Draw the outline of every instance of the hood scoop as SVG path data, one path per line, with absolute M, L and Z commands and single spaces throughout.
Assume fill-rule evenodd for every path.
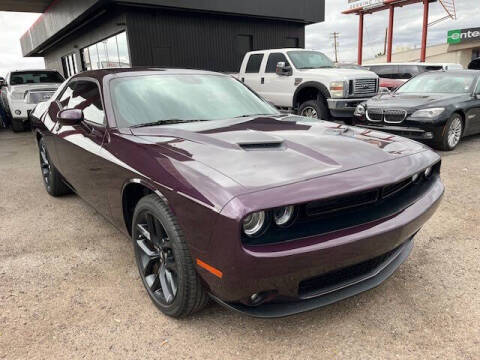
M 284 150 L 285 146 L 283 141 L 264 141 L 262 142 L 247 142 L 237 143 L 238 146 L 247 151 L 271 150 Z

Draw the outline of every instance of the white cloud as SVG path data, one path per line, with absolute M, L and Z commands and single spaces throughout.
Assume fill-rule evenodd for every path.
M 40 68 L 41 69 L 45 67 L 43 58 L 22 58 L 20 43 L 19 39 L 34 22 L 39 16 L 40 14 L 8 12 L 0 12 L 0 76 L 4 76 L 9 70 L 32 68 Z
M 321 50 L 333 59 L 334 53 L 330 32 L 340 32 L 339 61 L 346 62 L 356 62 L 357 50 L 358 26 L 358 15 L 344 15 L 340 13 L 347 8 L 347 0 L 326 0 L 326 22 L 311 25 L 306 27 L 306 47 Z M 420 3 L 396 9 L 394 25 L 394 49 L 398 47 L 420 47 L 423 17 L 423 5 Z M 428 45 L 446 43 L 447 30 L 474 27 L 480 27 L 480 20 L 474 14 L 478 14 L 480 10 L 480 0 L 456 0 L 457 20 L 453 21 L 449 19 L 439 23 L 429 28 Z M 388 10 L 370 15 L 365 15 L 364 52 L 364 59 L 373 57 L 384 50 L 385 30 L 388 25 Z M 430 14 L 429 21 L 431 22 L 446 15 L 440 3 L 430 3 Z

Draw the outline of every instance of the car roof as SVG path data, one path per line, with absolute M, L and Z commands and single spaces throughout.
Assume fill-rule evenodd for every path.
M 268 49 L 251 51 L 246 54 L 260 54 L 276 52 L 280 52 L 297 51 L 316 51 L 321 52 L 321 51 L 313 49 L 295 48 L 281 48 L 277 49 Z
M 107 69 L 93 70 L 82 72 L 71 77 L 71 79 L 87 77 L 94 78 L 100 81 L 105 77 L 109 75 L 117 77 L 125 77 L 139 75 L 216 75 L 227 76 L 229 75 L 216 72 L 202 70 L 174 68 L 164 68 L 142 67 L 136 67 L 134 68 L 111 68 Z

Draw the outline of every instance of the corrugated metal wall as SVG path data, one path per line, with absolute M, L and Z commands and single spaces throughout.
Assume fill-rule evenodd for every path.
M 287 47 L 295 43 L 300 47 L 304 47 L 305 35 L 304 24 L 292 22 L 233 16 L 155 9 L 133 8 L 127 14 L 127 27 L 132 65 L 141 66 L 179 67 L 203 69 L 227 72 L 238 72 L 244 53 L 245 46 L 241 47 L 238 43 L 245 43 L 245 38 L 251 37 L 253 50 Z

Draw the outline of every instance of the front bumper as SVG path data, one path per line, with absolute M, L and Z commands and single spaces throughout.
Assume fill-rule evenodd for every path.
M 331 98 L 327 100 L 328 107 L 332 116 L 336 118 L 351 118 L 356 108 L 359 104 L 365 102 L 370 98 L 362 98 L 340 99 L 333 99 Z
M 435 137 L 436 133 L 436 129 L 423 129 L 415 127 L 400 126 L 384 125 L 376 125 L 360 123 L 356 123 L 356 127 L 366 128 L 366 129 L 382 131 L 409 138 L 419 140 L 431 140 Z
M 24 101 L 11 101 L 9 105 L 12 118 L 15 120 L 19 120 L 25 122 L 28 120 L 29 116 L 30 113 L 34 110 L 37 105 L 38 104 L 31 104 L 27 103 Z M 21 112 L 19 114 L 15 113 L 17 112 Z
M 405 173 L 417 173 L 439 160 L 439 156 L 430 151 L 404 157 L 391 162 L 378 164 L 378 169 L 367 167 L 351 170 L 348 177 L 341 173 L 296 184 L 288 185 L 288 189 L 281 187 L 263 191 L 262 196 L 254 193 L 239 197 L 238 202 L 232 201 L 222 210 L 207 250 L 197 254 L 202 260 L 222 271 L 223 275 L 220 279 L 200 268 L 199 273 L 213 297 L 230 307 L 260 316 L 261 308 L 269 303 L 253 309 L 249 304 L 249 298 L 254 294 L 275 291 L 277 296 L 272 300 L 280 307 L 285 307 L 285 315 L 301 312 L 351 296 L 374 286 L 388 277 L 388 271 L 378 271 L 384 275 L 374 276 L 376 280 L 362 281 L 362 285 L 357 284 L 340 289 L 328 294 L 322 294 L 321 287 L 315 289 L 313 298 L 301 287 L 306 281 L 348 268 L 385 255 L 409 241 L 435 212 L 443 195 L 444 187 L 437 175 L 425 192 L 408 207 L 391 215 L 358 225 L 317 235 L 313 235 L 282 243 L 253 246 L 243 245 L 240 240 L 226 236 L 225 234 L 240 233 L 239 221 L 244 215 L 238 216 L 237 209 L 244 209 L 243 204 L 255 204 L 247 212 L 259 210 L 263 198 L 273 199 L 268 208 L 282 206 L 285 201 L 281 194 L 288 193 L 288 197 L 294 198 L 299 204 L 323 197 L 330 197 L 336 190 L 334 183 L 349 187 L 354 192 L 399 181 L 405 177 Z M 368 185 L 358 182 L 358 179 L 368 179 Z M 279 310 L 272 310 L 272 314 L 279 314 Z M 322 297 L 314 301 L 310 299 Z
M 288 316 L 320 308 L 356 295 L 376 287 L 392 275 L 397 269 L 408 257 L 413 247 L 413 237 L 412 237 L 386 257 L 375 267 L 364 273 L 345 281 L 319 289 L 315 296 L 308 298 L 290 302 L 278 303 L 269 303 L 256 307 L 249 306 L 239 303 L 227 303 L 218 298 L 213 295 L 210 296 L 220 304 L 232 310 L 255 317 L 266 318 L 274 318 Z

